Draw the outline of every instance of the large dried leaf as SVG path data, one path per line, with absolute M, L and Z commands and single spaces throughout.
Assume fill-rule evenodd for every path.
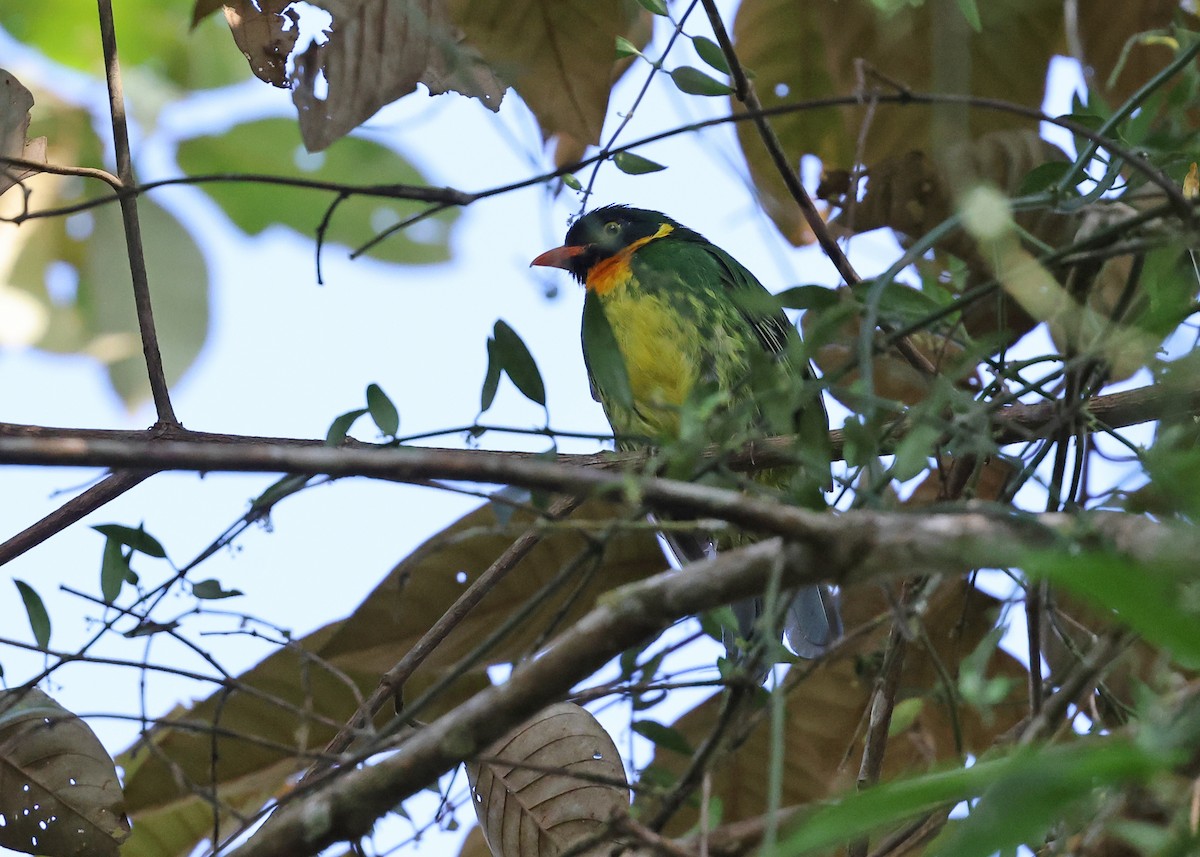
M 46 163 L 46 137 L 27 140 L 27 132 L 30 119 L 29 112 L 34 103 L 33 96 L 17 79 L 5 70 L 0 69 L 0 157 L 24 159 Z M 0 165 L 0 195 L 18 182 L 37 171 Z
M 357 698 L 374 690 L 381 674 L 395 664 L 460 595 L 467 584 L 491 564 L 533 518 L 522 510 L 503 523 L 490 504 L 464 516 L 399 563 L 347 619 L 331 624 L 271 656 L 237 679 L 242 691 L 218 692 L 193 706 L 173 712 L 170 718 L 198 725 L 199 729 L 156 728 L 151 734 L 155 752 L 134 747 L 120 758 L 127 772 L 126 793 L 136 832 L 123 857 L 181 857 L 212 831 L 212 807 L 195 792 L 212 786 L 214 739 L 203 726 L 216 722 L 226 731 L 215 739 L 217 795 L 230 808 L 247 813 L 284 788 L 286 777 L 308 765 L 297 753 L 319 751 L 357 708 Z M 502 643 L 420 715 L 428 720 L 487 684 L 485 665 L 511 661 L 525 652 L 572 595 L 578 595 L 561 618 L 560 628 L 591 608 L 600 593 L 659 571 L 665 564 L 654 537 L 643 529 L 614 536 L 585 586 L 570 585 L 521 625 L 514 637 Z M 430 657 L 405 688 L 409 701 L 526 602 L 565 565 L 587 548 L 588 541 L 576 532 L 558 531 L 549 534 L 483 601 Z M 576 514 L 577 519 L 609 520 L 619 513 L 618 506 L 588 501 Z M 280 745 L 275 750 L 259 740 Z
M 0 845 L 20 851 L 61 857 L 117 855 L 130 830 L 121 788 L 113 762 L 91 729 L 83 721 L 38 689 L 0 691 L 0 821 Z
M 851 206 L 841 194 L 830 194 L 831 201 L 845 207 L 839 224 L 860 233 L 883 227 L 893 229 L 907 245 L 957 213 L 960 191 L 983 183 L 997 188 L 1009 196 L 1016 196 L 1022 180 L 1038 165 L 1069 160 L 1060 148 L 1038 137 L 1033 130 L 1011 129 L 983 134 L 980 138 L 946 147 L 938 159 L 915 149 L 870 164 L 865 195 Z M 970 303 L 963 311 L 963 327 L 976 338 L 1002 330 L 1007 341 L 1014 341 L 1036 324 L 1016 300 L 1005 298 Z M 968 266 L 963 288 L 967 290 L 992 276 L 991 260 L 972 236 L 958 228 L 941 237 L 934 246 L 939 253 L 955 256 Z M 1060 246 L 1079 228 L 1079 217 L 1042 210 L 1018 212 L 1014 219 L 1025 230 L 1050 246 Z
M 504 89 L 473 49 L 465 44 L 445 16 L 445 5 L 435 0 L 321 0 L 316 4 L 333 15 L 326 43 L 313 45 L 294 58 L 293 99 L 299 112 L 300 126 L 308 150 L 320 151 L 374 115 L 382 107 L 414 91 L 420 82 L 434 95 L 453 90 L 476 98 L 493 111 L 498 110 Z
M 636 44 L 644 44 L 648 35 L 648 13 L 626 0 L 450 0 L 451 15 L 477 49 L 506 81 L 510 82 L 535 115 L 546 138 L 561 133 L 585 144 L 597 143 L 607 110 L 609 93 L 616 69 L 627 66 L 615 60 L 615 40 L 618 35 Z
M 782 805 L 819 801 L 854 787 L 874 677 L 866 665 L 876 662 L 883 635 L 882 629 L 839 657 L 821 662 L 787 698 Z M 964 752 L 979 753 L 1019 720 L 1024 711 L 1019 692 L 992 709 L 988 716 L 961 705 L 952 717 L 932 654 L 917 642 L 910 646 L 899 685 L 901 696 L 916 712 L 890 737 L 883 770 L 884 779 L 930 770 L 940 763 L 960 760 L 955 731 L 959 727 Z M 999 602 L 960 581 L 949 581 L 934 595 L 923 625 L 937 658 L 954 679 L 963 658 L 974 650 L 993 627 Z M 768 717 L 764 717 L 744 744 L 720 762 L 712 773 L 712 795 L 721 799 L 723 823 L 757 817 L 767 810 L 767 776 L 773 753 Z M 891 609 L 877 586 L 860 586 L 847 589 L 842 600 L 846 628 L 851 629 Z M 673 724 L 695 747 L 702 743 L 715 725 L 721 701 L 714 696 Z M 1018 688 L 1024 682 L 1025 669 L 1005 652 L 997 651 L 990 661 L 987 676 L 1010 678 Z M 677 813 L 665 830 L 678 836 L 698 822 L 696 809 L 689 806 Z M 674 753 L 659 752 L 651 765 L 677 776 L 689 760 Z
M 467 766 L 475 810 L 489 847 L 496 857 L 551 857 L 572 847 L 577 842 L 605 829 L 611 820 L 628 811 L 629 797 L 623 762 L 610 736 L 586 709 L 565 701 L 548 707 L 489 747 L 478 761 Z M 608 845 L 598 845 L 581 854 L 604 854 Z
M 1046 71 L 1052 55 L 1062 52 L 1062 9 L 1059 0 L 995 0 L 979 6 L 983 30 L 973 32 L 952 0 L 934 0 L 917 4 L 889 4 L 887 13 L 868 0 L 818 4 L 803 0 L 744 0 L 733 25 L 739 55 L 756 73 L 756 87 L 766 108 L 825 95 L 847 95 L 860 88 L 854 62 L 862 57 L 876 70 L 915 89 L 967 93 L 1000 98 L 1037 108 L 1041 104 Z M 773 117 L 772 122 L 791 162 L 798 165 L 802 154 L 815 154 L 831 166 L 850 167 L 856 160 L 869 164 L 916 149 L 936 154 L 948 141 L 967 139 L 1012 126 L 1011 116 L 994 111 L 879 105 L 865 134 L 863 152 L 856 152 L 865 110 L 809 111 Z M 762 203 L 784 236 L 798 243 L 802 239 L 802 219 L 751 123 L 739 123 L 738 136 Z

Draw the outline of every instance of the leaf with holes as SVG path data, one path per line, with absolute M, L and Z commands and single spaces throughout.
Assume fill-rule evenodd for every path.
M 628 59 L 615 56 L 616 36 L 622 36 L 636 48 L 649 42 L 652 16 L 626 0 L 450 0 L 446 4 L 452 19 L 464 32 L 468 40 L 517 93 L 535 116 L 546 140 L 563 133 L 583 144 L 597 144 L 607 112 L 613 83 L 627 67 Z
M 0 802 L 7 823 L 0 826 L 0 846 L 25 852 L 58 855 L 94 855 L 98 857 L 117 857 L 120 845 L 130 834 L 130 824 L 125 814 L 124 799 L 114 764 L 93 732 L 82 720 L 38 689 L 0 691 Z
M 33 95 L 18 80 L 6 71 L 0 68 L 0 156 L 45 163 L 47 138 L 43 137 L 27 140 L 26 133 L 30 119 L 29 112 L 34 103 Z M 0 175 L 0 195 L 35 171 L 22 168 L 6 169 Z
M 613 818 L 628 811 L 629 794 L 622 761 L 610 736 L 587 710 L 569 702 L 550 706 L 484 751 L 479 762 L 467 766 L 477 817 L 494 855 L 505 857 L 551 857 L 605 829 Z M 593 848 L 584 854 L 603 853 Z

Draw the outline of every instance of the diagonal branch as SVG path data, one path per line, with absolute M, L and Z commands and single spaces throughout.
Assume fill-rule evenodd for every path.
M 1015 564 L 1032 549 L 1073 544 L 1086 549 L 1104 543 L 1146 562 L 1186 562 L 1200 547 L 1200 534 L 1133 516 L 1108 514 L 1012 516 L 994 517 L 980 513 L 907 515 L 852 512 L 837 518 L 822 515 L 846 549 L 810 533 L 791 543 L 771 539 L 692 566 L 684 573 L 670 572 L 619 589 L 547 646 L 541 655 L 516 667 L 507 682 L 483 691 L 413 735 L 393 754 L 371 766 L 347 771 L 295 795 L 296 799 L 280 809 L 261 833 L 233 853 L 238 857 L 311 854 L 340 840 L 354 840 L 366 834 L 378 818 L 507 731 L 557 699 L 620 652 L 654 635 L 678 619 L 764 591 L 783 559 L 782 587 L 791 588 L 830 579 L 844 585 L 902 575 L 914 565 L 935 573 L 960 574 L 978 565 L 982 556 L 999 565 Z
M 133 470 L 113 473 L 24 530 L 0 544 L 0 566 L 29 550 L 139 484 L 151 475 L 153 471 Z

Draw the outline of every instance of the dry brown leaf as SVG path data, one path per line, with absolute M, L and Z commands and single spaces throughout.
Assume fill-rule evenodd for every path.
M 223 4 L 223 10 L 235 42 L 247 60 L 253 73 L 260 79 L 277 87 L 288 88 L 290 84 L 287 69 L 287 60 L 295 46 L 298 36 L 298 14 L 290 8 L 292 0 L 242 0 L 231 0 Z
M 1112 107 L 1123 102 L 1163 68 L 1174 57 L 1174 50 L 1168 39 L 1141 39 L 1128 43 L 1132 36 L 1154 30 L 1165 30 L 1177 22 L 1190 31 L 1200 29 L 1200 19 L 1179 0 L 1142 0 L 1136 3 L 1106 4 L 1078 3 L 1078 42 L 1089 87 L 1102 93 Z M 1108 82 L 1120 61 L 1121 67 L 1112 87 Z M 1169 81 L 1167 87 L 1174 85 L 1175 81 Z
M 196 0 L 192 14 L 192 20 L 191 24 L 193 28 L 207 17 L 223 7 L 225 0 Z
M 884 227 L 896 230 L 902 244 L 907 245 L 958 212 L 959 190 L 985 184 L 1000 189 L 1006 196 L 1015 196 L 1025 175 L 1041 164 L 1068 160 L 1061 149 L 1041 139 L 1033 130 L 1005 130 L 985 134 L 978 139 L 947 148 L 937 160 L 923 151 L 914 150 L 870 164 L 866 194 L 838 218 L 858 233 Z M 963 327 L 972 337 L 983 337 L 1003 330 L 1007 342 L 1015 341 L 1037 323 L 1013 297 L 1000 294 L 996 298 L 972 302 L 962 312 Z M 967 264 L 965 290 L 993 277 L 990 255 L 981 250 L 974 237 L 959 228 L 942 237 L 935 245 L 937 253 L 953 255 Z M 1021 227 L 1052 247 L 1065 243 L 1079 227 L 1081 217 L 1037 210 L 1017 213 L 1014 218 Z M 831 201 L 844 205 L 845 199 L 837 194 Z
M 865 666 L 876 658 L 886 626 L 838 657 L 821 662 L 787 697 L 782 805 L 787 806 L 821 800 L 853 788 L 862 751 L 862 731 L 875 677 Z M 900 683 L 900 699 L 919 699 L 923 703 L 908 725 L 890 738 L 884 764 L 884 780 L 925 771 L 939 762 L 959 761 L 952 719 L 932 656 L 919 643 L 910 646 Z M 999 602 L 958 579 L 944 584 L 933 597 L 923 625 L 937 656 L 953 678 L 957 676 L 960 660 L 975 649 L 994 625 Z M 772 756 L 769 721 L 765 716 L 744 744 L 719 763 L 712 775 L 712 794 L 721 799 L 723 824 L 760 816 L 767 808 L 767 772 Z M 1025 710 L 1019 691 L 992 710 L 989 720 L 973 709 L 960 707 L 957 713 L 965 752 L 980 753 L 1021 718 Z M 878 586 L 859 586 L 843 592 L 843 613 L 848 630 L 892 611 Z M 716 696 L 684 715 L 673 726 L 696 747 L 711 733 L 720 704 Z M 1008 654 L 998 650 L 989 662 L 988 677 L 1007 677 L 1022 688 L 1025 669 Z M 678 836 L 698 822 L 697 810 L 689 806 L 677 813 L 665 831 Z M 651 764 L 678 776 L 687 760 L 672 752 L 659 752 Z
M 565 702 L 550 706 L 488 748 L 478 761 L 467 765 L 476 814 L 492 853 L 498 857 L 551 857 L 609 826 L 610 822 L 628 812 L 629 798 L 623 763 L 611 737 L 585 708 Z M 606 853 L 607 843 L 580 853 L 595 855 Z
M 947 455 L 939 456 L 939 465 L 933 468 L 904 502 L 904 506 L 920 506 L 943 502 L 949 499 L 969 499 L 993 502 L 1001 498 L 1011 478 L 1017 471 L 1015 464 L 1009 459 L 994 456 L 975 462 L 967 478 L 959 483 L 955 469 L 960 459 Z M 958 496 L 951 496 L 957 490 Z
M 380 108 L 414 91 L 418 83 L 424 83 L 432 95 L 452 90 L 477 98 L 492 111 L 498 110 L 504 89 L 470 47 L 465 45 L 446 17 L 444 5 L 436 0 L 319 0 L 317 4 L 333 15 L 325 44 L 314 43 L 295 59 L 293 100 L 299 112 L 300 126 L 307 149 L 318 152 L 374 115 Z M 326 89 L 324 97 L 318 95 L 323 76 Z
M 156 728 L 150 733 L 155 752 L 134 748 L 120 757 L 126 772 L 126 796 L 136 830 L 122 857 L 179 857 L 212 832 L 212 806 L 188 787 L 188 781 L 208 789 L 212 780 L 214 740 L 202 727 L 217 720 L 227 733 L 216 740 L 218 798 L 241 813 L 259 808 L 266 797 L 280 794 L 287 777 L 308 765 L 294 754 L 320 750 L 357 708 L 356 692 L 365 696 L 376 687 L 380 674 L 395 664 L 473 580 L 496 559 L 533 517 L 518 510 L 505 528 L 490 504 L 464 516 L 400 562 L 348 618 L 314 632 L 292 647 L 271 655 L 238 678 L 239 684 L 273 696 L 279 703 L 243 692 L 216 692 L 207 699 L 172 713 L 169 718 L 200 725 L 199 730 Z M 519 629 L 420 716 L 431 719 L 487 684 L 486 665 L 511 661 L 523 654 L 555 617 L 563 627 L 591 608 L 600 593 L 664 569 L 665 561 L 652 534 L 644 529 L 614 535 L 582 592 L 572 585 L 529 618 Z M 411 700 L 532 596 L 589 543 L 579 533 L 560 531 L 548 535 L 477 607 L 406 685 L 406 699 Z M 617 506 L 592 500 L 579 508 L 575 519 L 610 520 L 620 512 Z M 277 750 L 253 742 L 253 738 L 283 744 Z M 579 595 L 560 618 L 565 599 Z
M 766 108 L 824 96 L 849 94 L 861 89 L 855 62 L 864 58 L 873 68 L 915 90 L 968 93 L 1001 98 L 1034 107 L 1041 104 L 1047 66 L 1053 54 L 1063 52 L 1061 3 L 1056 0 L 994 0 L 979 4 L 983 32 L 973 33 L 954 3 L 889 4 L 888 12 L 868 0 L 828 3 L 799 0 L 743 0 L 733 27 L 740 58 L 756 72 L 756 88 Z M 829 166 L 850 167 L 857 161 L 872 164 L 914 149 L 935 152 L 938 141 L 967 139 L 1012 126 L 1011 115 L 982 110 L 960 111 L 909 106 L 877 105 L 860 154 L 856 149 L 867 108 L 796 112 L 773 117 L 772 123 L 793 165 L 805 154 L 815 154 Z M 783 235 L 793 241 L 800 233 L 800 215 L 751 123 L 739 123 L 738 134 L 759 198 Z
M 464 840 L 457 857 L 494 857 L 480 827 L 475 824 Z
M 83 721 L 38 689 L 0 691 L 0 807 L 5 823 L 0 826 L 0 845 L 24 852 L 69 857 L 77 855 L 116 856 L 130 831 L 121 788 L 113 762 L 94 733 Z
M 537 118 L 545 139 L 564 132 L 584 144 L 597 143 L 605 118 L 613 76 L 628 65 L 615 60 L 615 39 L 619 34 L 636 44 L 647 43 L 650 15 L 635 4 L 619 0 L 450 0 L 450 16 L 463 30 L 469 40 L 504 80 L 509 81 Z
M 15 158 L 45 163 L 47 159 L 46 149 L 47 139 L 43 136 L 28 141 L 27 134 L 30 117 L 29 112 L 34 104 L 33 95 L 15 77 L 5 70 L 0 69 L 0 157 Z M 0 164 L 0 196 L 23 179 L 39 171 Z

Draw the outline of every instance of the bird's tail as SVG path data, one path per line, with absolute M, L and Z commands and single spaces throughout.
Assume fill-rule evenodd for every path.
M 826 585 L 813 585 L 790 591 L 791 599 L 783 620 L 783 637 L 788 647 L 800 658 L 814 659 L 820 656 L 841 637 L 843 631 L 838 593 Z M 756 625 L 763 612 L 763 602 L 761 598 L 741 600 L 731 606 L 738 624 L 736 637 L 731 633 L 732 629 L 726 629 L 724 642 L 730 659 L 737 659 L 743 654 L 736 639 L 749 640 L 756 631 Z

